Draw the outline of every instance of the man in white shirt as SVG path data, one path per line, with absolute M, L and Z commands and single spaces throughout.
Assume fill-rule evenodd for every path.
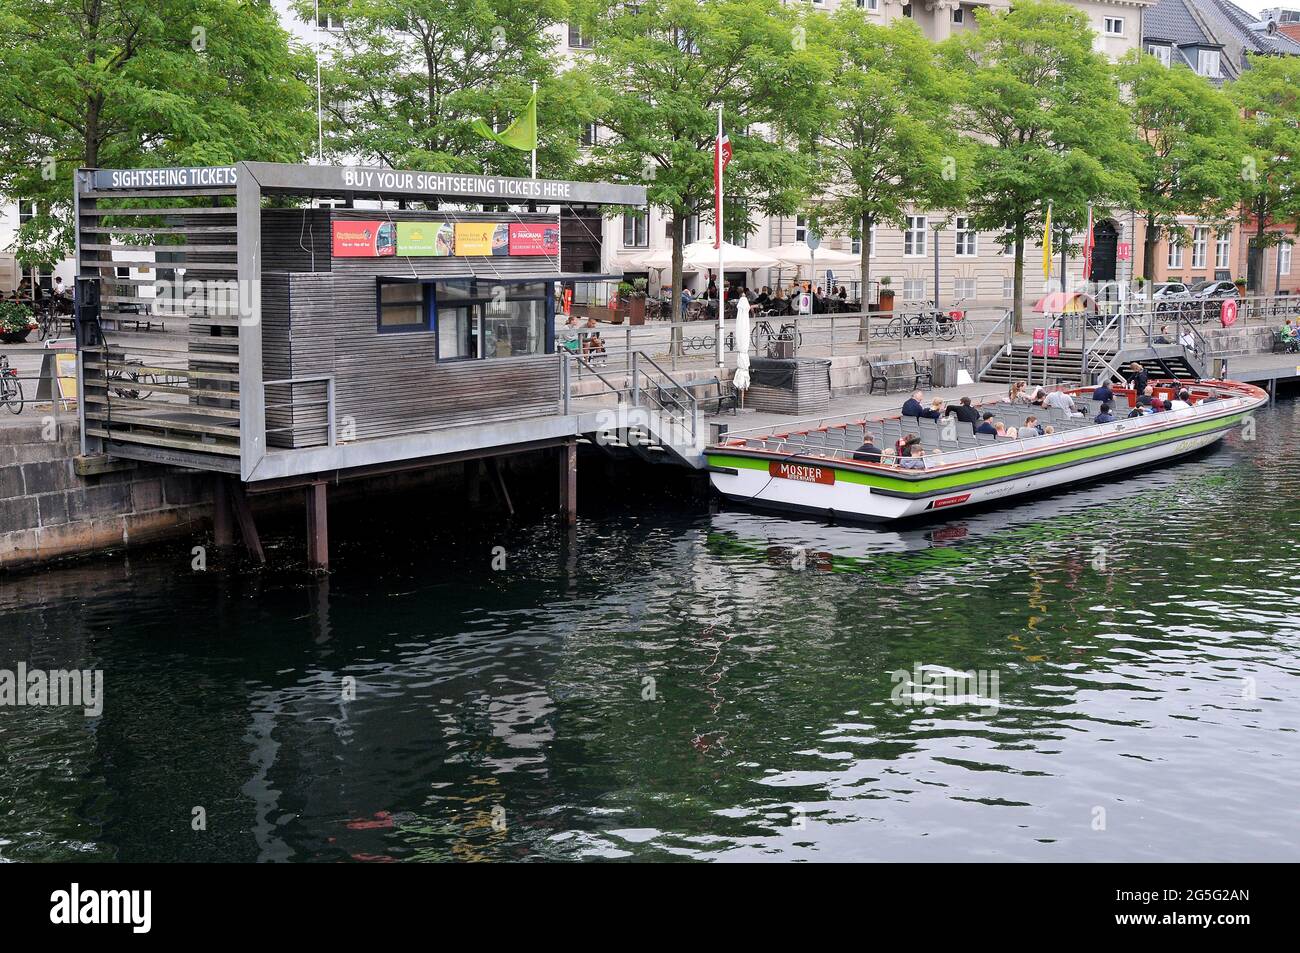
M 1082 415 L 1076 411 L 1072 398 L 1065 391 L 1057 390 L 1049 394 L 1045 399 L 1043 405 L 1046 407 L 1052 407 L 1066 411 L 1071 417 L 1078 417 Z

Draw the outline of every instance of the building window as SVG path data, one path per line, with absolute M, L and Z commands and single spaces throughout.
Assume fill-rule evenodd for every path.
M 1279 270 L 1282 275 L 1290 275 L 1291 269 L 1292 251 L 1293 247 L 1292 243 L 1279 244 Z
M 1169 239 L 1167 265 L 1171 269 L 1181 269 L 1183 266 L 1183 249 L 1181 236 L 1171 235 Z
M 648 212 L 630 212 L 623 215 L 623 246 L 628 247 L 648 247 Z
M 904 301 L 919 301 L 926 300 L 926 279 L 922 278 L 908 278 L 904 279 L 903 294 Z
M 1220 54 L 1218 50 L 1199 50 L 1197 58 L 1197 71 L 1200 75 L 1211 78 L 1220 78 Z
M 926 255 L 926 247 L 928 220 L 926 216 L 907 216 L 907 224 L 904 234 L 904 257 L 920 257 Z
M 808 233 L 807 218 L 802 215 L 796 216 L 795 231 L 795 242 L 806 242 Z
M 684 244 L 690 244 L 699 240 L 700 224 L 700 218 L 698 214 L 687 217 L 684 228 Z
M 856 0 L 856 5 L 859 9 L 863 9 L 874 12 L 879 10 L 879 0 Z
M 1005 299 L 1013 299 L 1015 294 L 1014 285 L 1014 277 L 1010 276 L 1004 276 L 1002 280 L 1002 297 Z
M 959 6 L 953 8 L 952 13 L 952 22 L 956 24 L 960 24 L 964 23 L 964 9 Z
M 1147 48 L 1148 53 L 1158 59 L 1164 66 L 1169 67 L 1171 63 L 1171 47 L 1158 44 L 1150 44 Z
M 959 257 L 975 257 L 978 253 L 978 233 L 970 225 L 970 219 L 966 217 L 956 217 L 955 222 L 955 254 Z
M 408 281 L 391 281 L 380 279 L 378 299 L 378 329 L 381 333 L 398 332 L 426 331 L 431 329 L 432 298 L 432 287 L 422 282 Z
M 1216 269 L 1230 269 L 1231 232 L 1216 233 L 1215 254 L 1215 265 Z
M 698 55 L 700 51 L 698 45 L 683 28 L 677 27 L 673 29 L 673 39 L 676 46 L 681 52 Z
M 964 299 L 967 300 L 975 298 L 977 293 L 977 279 L 973 277 L 963 277 L 954 279 L 954 297 L 960 300 Z
M 909 18 L 913 18 L 913 7 L 911 3 L 907 3 L 902 6 L 902 15 Z
M 344 26 L 343 18 L 321 12 L 317 18 L 317 26 L 326 30 L 335 31 L 342 30 Z
M 33 200 L 19 200 L 18 205 L 18 221 L 20 226 L 30 221 L 36 217 L 37 213 L 37 203 Z
M 1205 269 L 1207 262 L 1209 228 L 1199 226 L 1193 229 L 1191 268 L 1196 269 Z
M 598 123 L 585 123 L 583 126 L 580 141 L 581 146 L 593 146 L 598 144 Z
M 568 28 L 568 45 L 572 48 L 592 48 L 592 40 L 590 36 L 584 34 L 582 27 L 578 24 L 573 23 L 569 23 Z
M 872 225 L 869 233 L 868 246 L 868 258 L 875 258 L 877 246 L 876 243 L 877 225 Z M 855 255 L 861 255 L 862 247 L 862 243 L 861 238 L 853 238 L 851 241 L 851 253 Z
M 1124 30 L 1125 22 L 1123 17 L 1104 17 L 1104 31 L 1105 35 L 1110 36 L 1120 37 L 1124 36 Z

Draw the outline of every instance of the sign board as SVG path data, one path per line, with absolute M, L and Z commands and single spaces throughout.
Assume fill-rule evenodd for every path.
M 189 167 L 119 170 L 96 170 L 93 174 L 93 187 L 97 190 L 122 189 L 148 189 L 234 187 L 237 183 L 237 172 L 234 166 L 214 167 Z
M 555 256 L 559 254 L 560 231 L 558 225 L 541 223 L 513 223 L 509 224 L 508 243 L 509 255 L 520 256 L 542 255 Z
M 777 461 L 769 461 L 769 475 L 774 478 L 779 478 L 800 482 L 833 485 L 835 481 L 835 472 L 832 468 L 812 465 L 796 464 Z
M 454 228 L 450 222 L 397 222 L 396 227 L 397 253 L 404 256 L 421 257 L 447 257 L 454 254 Z
M 1132 247 L 1131 243 L 1125 242 L 1120 242 L 1117 246 L 1117 260 L 1124 261 L 1129 261 L 1132 257 Z
M 807 232 L 805 242 L 812 251 L 816 251 L 819 247 L 821 242 L 821 236 L 817 233 L 811 231 Z
M 566 316 L 571 314 L 574 294 L 574 289 L 571 287 L 565 287 L 563 292 L 562 305 L 562 311 Z
M 1223 301 L 1221 307 L 1221 325 L 1226 328 L 1232 326 L 1236 322 L 1238 314 L 1238 303 L 1236 299 L 1229 298 Z
M 1046 339 L 1046 356 L 1055 358 L 1060 356 L 1061 331 L 1059 328 L 1052 328 L 1047 330 Z
M 798 294 L 797 305 L 797 312 L 800 314 L 812 314 L 812 294 L 805 291 Z
M 1044 357 L 1045 351 L 1046 329 L 1042 328 L 1034 328 L 1032 334 L 1032 341 L 1031 354 L 1035 357 Z
M 455 253 L 459 256 L 488 256 L 509 254 L 509 227 L 506 223 L 474 222 L 472 223 L 455 223 Z
M 382 257 L 394 255 L 396 251 L 396 232 L 394 223 L 375 220 L 363 220 L 357 221 L 337 220 L 332 223 L 332 254 L 336 257 Z

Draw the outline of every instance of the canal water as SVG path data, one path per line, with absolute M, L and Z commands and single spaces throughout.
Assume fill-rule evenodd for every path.
M 1213 451 L 1163 470 L 899 532 L 782 518 L 675 498 L 593 498 L 571 538 L 549 520 L 459 525 L 424 515 L 418 494 L 379 501 L 382 508 L 340 513 L 333 524 L 334 572 L 320 583 L 297 571 L 227 567 L 218 553 L 196 572 L 188 543 L 0 580 L 0 667 L 102 669 L 103 715 L 53 707 L 0 708 L 0 859 L 383 861 L 568 859 L 713 860 L 1294 860 L 1300 840 L 1300 403 L 1284 401 Z M 298 558 L 302 540 L 284 537 L 271 557 Z

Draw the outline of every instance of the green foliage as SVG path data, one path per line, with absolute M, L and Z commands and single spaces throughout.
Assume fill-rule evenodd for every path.
M 930 210 L 955 207 L 960 201 L 966 146 L 950 129 L 954 83 L 936 62 L 937 50 L 912 19 L 898 19 L 886 26 L 877 25 L 864 11 L 845 4 L 830 17 L 815 13 L 807 18 L 811 46 L 823 60 L 827 74 L 818 104 L 814 158 L 829 197 L 814 208 L 813 219 L 823 226 L 842 230 L 856 237 L 868 236 L 873 225 L 884 222 L 902 228 L 905 217 L 913 208 Z M 869 277 L 869 243 L 863 240 L 861 264 L 864 284 Z
M 75 168 L 223 164 L 242 159 L 297 161 L 315 134 L 311 91 L 302 79 L 311 68 L 310 60 L 292 48 L 270 5 L 230 0 L 122 0 L 112 3 L 69 0 L 6 0 L 0 13 L 0 197 L 36 200 L 41 214 L 20 232 L 16 255 L 26 263 L 52 263 L 70 251 L 70 203 Z
M 572 77 L 557 74 L 546 28 L 565 19 L 569 8 L 565 0 L 321 0 L 320 10 L 343 20 L 322 72 L 327 126 L 327 151 L 334 157 L 356 157 L 396 168 L 528 176 L 531 155 L 482 138 L 471 129 L 479 118 L 504 128 L 524 110 L 538 81 L 539 175 L 567 174 L 576 159 L 579 133 L 589 110 L 581 84 Z M 309 0 L 299 0 L 294 8 L 309 20 L 315 5 Z
M 1226 221 L 1242 199 L 1241 161 L 1247 150 L 1236 110 L 1229 96 L 1189 69 L 1169 68 L 1147 54 L 1132 54 L 1121 63 L 1118 74 L 1128 94 L 1125 101 L 1138 152 L 1136 208 L 1147 221 L 1143 272 L 1148 279 L 1154 275 L 1153 256 L 1159 233 L 1179 229 L 1178 216 L 1196 216 L 1202 221 Z
M 1271 226 L 1286 225 L 1295 233 L 1300 219 L 1300 57 L 1250 56 L 1250 68 L 1232 86 L 1232 98 L 1245 115 L 1243 126 L 1249 149 L 1241 169 L 1246 207 L 1254 219 L 1256 247 L 1263 248 L 1285 240 L 1283 230 L 1267 231 Z
M 0 301 L 0 333 L 7 334 L 17 334 L 32 328 L 35 324 L 31 311 L 24 305 L 11 301 Z
M 1080 228 L 1086 220 L 1087 203 L 1124 208 L 1136 200 L 1137 157 L 1113 71 L 1103 55 L 1092 49 L 1093 33 L 1085 13 L 1055 0 L 1022 0 L 1007 11 L 977 14 L 978 29 L 960 33 L 944 43 L 945 59 L 959 81 L 957 127 L 972 137 L 973 156 L 966 191 L 974 228 L 997 231 L 1015 250 L 1015 313 L 1020 320 L 1025 243 L 1029 237 L 1041 234 L 1049 203 L 1057 226 Z
M 581 74 L 596 96 L 597 117 L 611 135 L 592 150 L 589 172 L 592 176 L 645 184 L 650 204 L 670 211 L 673 219 L 673 300 L 681 290 L 680 252 L 686 218 L 698 214 L 704 222 L 713 219 L 713 148 L 719 104 L 723 107 L 725 126 L 734 154 L 726 173 L 726 193 L 740 198 L 725 203 L 728 231 L 752 231 L 754 213 L 787 214 L 797 209 L 810 183 L 811 164 L 805 152 L 789 146 L 806 132 L 817 85 L 823 80 L 819 59 L 809 51 L 797 17 L 778 0 L 651 0 L 637 5 L 601 4 L 591 14 L 594 46 Z

